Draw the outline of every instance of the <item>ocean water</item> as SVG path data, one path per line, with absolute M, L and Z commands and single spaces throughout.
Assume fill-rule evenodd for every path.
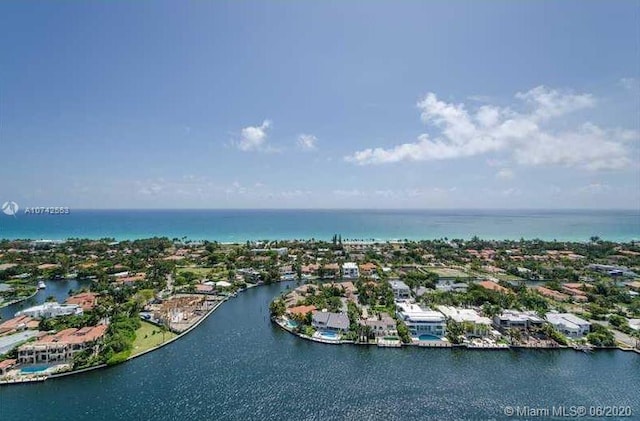
M 33 384 L 0 387 L 0 419 L 13 421 L 49 419 L 90 420 L 278 420 L 532 420 L 537 418 L 504 415 L 509 407 L 550 408 L 554 406 L 630 406 L 633 417 L 614 417 L 606 419 L 640 419 L 640 355 L 621 351 L 600 351 L 588 354 L 567 350 L 480 351 L 418 348 L 395 349 L 346 345 L 327 345 L 302 340 L 273 325 L 268 318 L 268 302 L 291 282 L 250 289 L 225 303 L 196 329 L 181 339 L 156 351 L 115 367 Z
M 242 242 L 247 240 L 314 239 L 329 240 L 335 234 L 340 234 L 345 239 L 374 239 L 379 240 L 456 238 L 469 239 L 474 236 L 487 239 L 528 239 L 539 238 L 548 240 L 587 241 L 593 236 L 613 241 L 640 240 L 640 210 L 591 211 L 583 210 L 568 211 L 546 210 L 74 210 L 68 215 L 32 215 L 20 213 L 14 217 L 0 214 L 0 239 L 37 239 L 98 238 L 133 239 L 157 236 L 226 242 Z

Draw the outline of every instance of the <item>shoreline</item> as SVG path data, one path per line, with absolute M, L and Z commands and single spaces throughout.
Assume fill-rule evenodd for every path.
M 87 372 L 116 366 L 127 363 L 129 361 L 147 354 L 170 344 L 179 339 L 181 339 L 197 327 L 224 303 L 229 300 L 230 297 L 225 297 L 225 299 L 221 300 L 196 322 L 186 330 L 174 337 L 156 346 L 134 355 L 129 356 L 126 360 L 119 364 L 112 365 L 104 364 L 83 368 L 81 369 L 50 374 L 45 376 L 40 376 L 12 381 L 0 381 L 0 386 L 15 384 L 20 384 L 47 381 L 45 380 L 70 376 L 80 374 Z M 247 289 L 257 286 L 253 285 Z
M 563 345 L 553 346 L 535 346 L 513 345 L 508 345 L 504 347 L 485 347 L 469 346 L 466 344 L 448 344 L 444 345 L 441 341 L 430 345 L 429 342 L 409 343 L 401 343 L 397 345 L 381 345 L 377 342 L 369 342 L 365 343 L 348 340 L 339 340 L 333 341 L 316 338 L 301 334 L 296 332 L 285 324 L 271 318 L 271 322 L 279 327 L 283 330 L 299 338 L 313 342 L 329 345 L 375 346 L 381 348 L 398 348 L 407 347 L 430 348 L 464 349 L 474 351 L 497 351 L 540 350 L 573 350 L 577 352 L 583 352 L 588 354 L 593 351 L 612 350 L 616 350 L 626 352 L 634 352 L 640 355 L 640 349 L 627 348 L 622 346 L 606 347 L 593 347 L 587 352 L 575 347 Z
M 30 296 L 14 300 L 7 303 L 0 305 L 0 309 L 4 308 L 5 307 L 25 301 L 36 296 L 39 290 L 37 288 L 36 291 L 31 295 Z
M 640 354 L 640 350 L 621 346 L 607 347 L 593 347 L 588 351 L 569 346 L 560 345 L 556 346 L 537 346 L 509 345 L 502 347 L 488 347 L 470 346 L 466 344 L 454 344 L 438 341 L 431 344 L 429 342 L 395 343 L 391 344 L 377 341 L 364 343 L 351 340 L 331 340 L 316 338 L 298 333 L 284 323 L 270 317 L 270 321 L 286 332 L 304 340 L 329 345 L 375 346 L 379 348 L 397 348 L 408 347 L 461 349 L 486 351 L 549 350 L 563 350 L 570 349 L 579 352 L 589 353 L 600 350 L 616 350 Z M 199 326 L 205 320 L 233 296 L 227 296 L 213 307 L 196 322 L 186 330 L 174 337 L 154 347 L 128 357 L 122 364 L 157 350 L 182 338 Z M 18 380 L 6 381 L 0 381 L 0 386 L 14 384 L 20 384 L 45 381 L 49 379 L 60 378 L 119 365 L 100 364 L 96 366 L 88 367 L 76 370 L 50 374 L 43 376 L 37 376 Z M 262 285 L 256 284 L 249 284 L 242 292 Z M 31 296 L 21 300 L 25 300 L 35 295 L 38 291 Z

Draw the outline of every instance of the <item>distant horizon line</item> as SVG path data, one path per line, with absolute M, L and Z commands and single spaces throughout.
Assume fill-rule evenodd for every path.
M 473 208 L 469 207 L 435 208 L 335 208 L 331 207 L 323 208 L 135 208 L 100 208 L 68 207 L 72 212 L 75 211 L 631 211 L 640 212 L 640 208 L 525 208 Z

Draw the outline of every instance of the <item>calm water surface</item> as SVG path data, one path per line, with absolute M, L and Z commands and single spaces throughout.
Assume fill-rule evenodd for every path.
M 268 319 L 268 302 L 286 285 L 282 284 L 251 289 L 226 303 L 193 332 L 167 347 L 116 367 L 36 384 L 0 388 L 0 419 L 13 421 L 46 419 L 99 420 L 360 420 L 519 419 L 503 417 L 503 409 L 506 405 L 540 407 L 552 405 L 631 405 L 636 419 L 640 419 L 640 355 L 617 351 L 596 352 L 590 355 L 569 351 L 464 351 L 417 349 L 383 349 L 364 347 L 323 345 L 301 340 L 273 326 Z
M 17 239 L 64 239 L 72 237 L 91 238 L 113 237 L 119 240 L 164 236 L 171 238 L 187 237 L 192 240 L 214 240 L 222 242 L 243 242 L 247 240 L 274 239 L 307 239 L 312 238 L 328 240 L 335 234 L 341 234 L 344 239 L 374 239 L 378 240 L 456 238 L 469 239 L 474 236 L 490 239 L 528 239 L 539 238 L 549 240 L 588 241 L 591 235 L 614 241 L 640 240 L 640 209 L 625 211 L 600 211 L 578 210 L 573 211 L 529 210 L 89 210 L 72 210 L 69 215 L 19 215 L 12 217 L 0 214 L 0 238 Z

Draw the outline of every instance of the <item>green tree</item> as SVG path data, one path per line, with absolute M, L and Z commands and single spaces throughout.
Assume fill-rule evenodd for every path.
M 397 329 L 398 335 L 403 343 L 411 343 L 411 338 L 410 333 L 408 328 L 404 322 L 399 320 L 398 322 L 397 320 Z
M 271 316 L 277 318 L 277 317 L 281 317 L 285 314 L 286 310 L 286 306 L 284 302 L 280 299 L 276 299 L 271 302 L 270 307 L 269 306 Z

